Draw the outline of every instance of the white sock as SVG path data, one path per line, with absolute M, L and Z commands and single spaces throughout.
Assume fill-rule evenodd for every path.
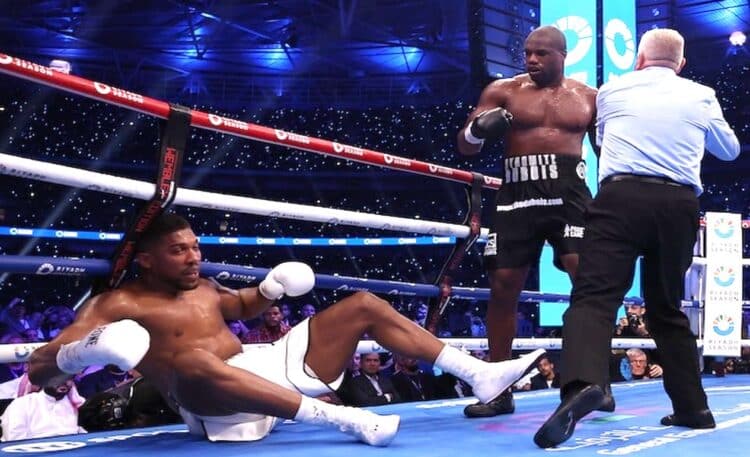
M 473 386 L 476 382 L 476 376 L 486 369 L 487 363 L 461 351 L 449 345 L 445 345 L 436 359 L 434 365 L 449 373 L 458 377 Z

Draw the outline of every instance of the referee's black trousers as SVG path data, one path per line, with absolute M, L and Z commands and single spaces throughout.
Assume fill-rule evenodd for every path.
M 706 397 L 701 384 L 695 335 L 690 330 L 688 319 L 680 309 L 680 302 L 684 292 L 684 275 L 691 263 L 699 222 L 697 197 L 691 187 L 641 181 L 635 179 L 604 183 L 587 212 L 585 233 L 577 272 L 571 296 L 571 305 L 564 316 L 561 383 L 561 394 L 565 394 L 565 386 L 575 381 L 603 385 L 607 382 L 612 333 L 617 312 L 627 291 L 631 286 L 637 257 L 643 255 L 643 291 L 646 307 L 647 328 L 656 342 L 662 364 L 665 390 L 671 399 L 676 413 L 688 413 L 707 408 Z

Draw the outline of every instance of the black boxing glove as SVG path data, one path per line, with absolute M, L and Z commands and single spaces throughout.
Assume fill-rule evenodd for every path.
M 472 144 L 481 144 L 486 140 L 493 141 L 498 139 L 504 135 L 511 126 L 513 117 L 510 112 L 501 107 L 484 111 L 477 116 L 470 124 L 465 133 L 465 139 Z

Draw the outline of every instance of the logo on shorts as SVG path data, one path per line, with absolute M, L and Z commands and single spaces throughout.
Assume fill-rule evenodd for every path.
M 537 155 L 518 156 L 506 158 L 504 162 L 505 174 L 505 178 L 506 182 L 518 182 L 541 181 L 559 178 L 559 174 L 558 165 L 556 161 L 556 156 L 552 154 L 539 154 Z
M 580 226 L 573 226 L 566 224 L 564 231 L 563 238 L 584 238 L 584 227 Z
M 585 162 L 580 162 L 576 167 L 576 172 L 579 178 L 583 180 L 585 179 L 586 173 L 586 166 Z
M 488 236 L 487 242 L 485 246 L 483 256 L 490 256 L 497 255 L 497 233 L 490 233 Z

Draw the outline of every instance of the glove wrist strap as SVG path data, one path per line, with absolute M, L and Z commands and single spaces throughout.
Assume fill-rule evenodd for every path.
M 56 362 L 59 369 L 63 372 L 69 374 L 76 374 L 83 369 L 77 349 L 79 341 L 75 341 L 70 343 L 61 345 L 56 356 Z
M 485 140 L 481 138 L 475 137 L 471 132 L 471 127 L 473 123 L 473 121 L 465 128 L 464 133 L 464 137 L 467 143 L 474 145 L 481 145 L 483 144 Z

